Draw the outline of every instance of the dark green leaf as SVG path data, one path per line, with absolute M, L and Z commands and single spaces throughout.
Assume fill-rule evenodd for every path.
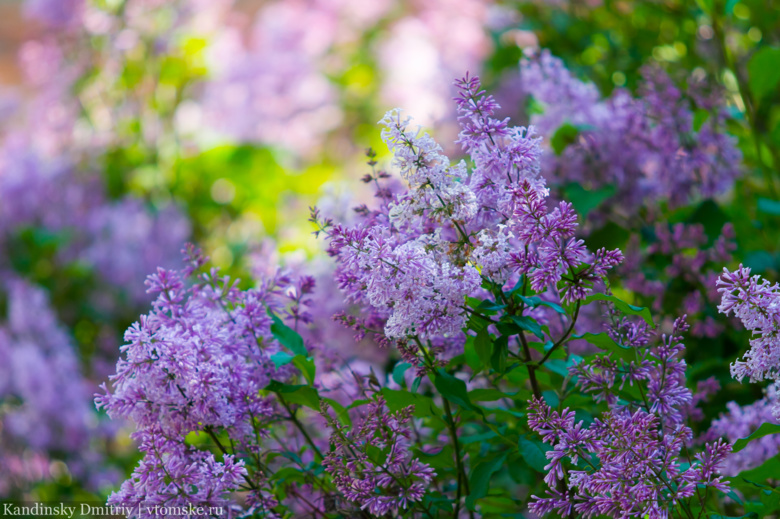
M 757 205 L 757 211 L 776 216 L 780 216 L 780 201 L 768 199 L 769 198 L 758 198 Z
M 407 369 L 411 367 L 411 364 L 404 362 L 400 362 L 395 365 L 392 373 L 392 377 L 395 382 L 400 386 L 402 386 L 404 382 L 404 375 Z
M 496 339 L 493 344 L 493 349 L 490 361 L 490 364 L 497 373 L 505 373 L 508 354 L 508 337 L 502 336 Z
M 556 155 L 561 155 L 567 146 L 574 143 L 579 135 L 580 131 L 577 127 L 569 123 L 565 123 L 557 129 L 550 140 L 550 144 Z
M 493 343 L 486 327 L 478 332 L 474 340 L 474 349 L 483 367 L 486 368 L 491 365 L 491 359 L 493 355 Z
M 292 360 L 293 365 L 300 370 L 304 377 L 310 385 L 312 385 L 316 376 L 316 368 L 313 359 L 308 358 L 302 355 L 296 355 Z
M 584 218 L 593 210 L 599 207 L 605 201 L 614 195 L 616 191 L 615 187 L 610 184 L 595 190 L 587 190 L 579 184 L 569 184 L 563 188 L 565 198 L 571 202 L 577 212 Z
M 526 316 L 518 316 L 514 315 L 509 318 L 522 329 L 534 334 L 540 339 L 544 339 L 544 335 L 541 327 L 536 320 L 530 317 Z
M 404 390 L 394 390 L 387 388 L 383 388 L 382 393 L 388 408 L 392 413 L 403 409 L 411 405 L 415 405 L 414 414 L 415 417 L 422 418 L 433 416 L 439 416 L 441 412 L 430 397 L 414 393 Z
M 474 510 L 477 500 L 487 495 L 492 475 L 502 467 L 508 453 L 503 452 L 477 464 L 470 472 L 469 477 L 469 487 L 470 493 L 467 497 L 466 501 L 466 505 L 469 510 Z
M 434 385 L 441 395 L 448 400 L 464 408 L 481 413 L 481 409 L 471 403 L 468 394 L 465 382 L 447 373 L 443 369 L 439 368 L 434 378 Z
M 545 467 L 549 462 L 545 454 L 549 450 L 546 445 L 538 441 L 521 437 L 519 441 L 519 450 L 521 455 L 529 466 L 538 472 L 542 473 L 546 473 Z

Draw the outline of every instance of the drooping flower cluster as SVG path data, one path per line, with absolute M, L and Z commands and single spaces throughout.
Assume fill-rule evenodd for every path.
M 204 506 L 225 506 L 224 494 L 237 488 L 246 481 L 256 499 L 261 502 L 263 498 L 255 479 L 259 473 L 250 474 L 244 464 L 225 452 L 223 444 L 238 445 L 243 450 L 264 433 L 263 423 L 273 414 L 272 403 L 259 393 L 275 376 L 284 380 L 286 367 L 276 368 L 270 356 L 282 350 L 270 332 L 273 321 L 268 311 L 279 311 L 278 297 L 283 288 L 272 278 L 259 288 L 240 292 L 229 278 L 220 278 L 215 270 L 189 279 L 204 264 L 199 254 L 190 249 L 190 266 L 179 272 L 160 269 L 148 279 L 149 290 L 157 295 L 152 311 L 129 329 L 115 375 L 111 377 L 111 387 L 102 386 L 106 393 L 95 398 L 98 406 L 105 408 L 111 417 L 132 419 L 138 429 L 132 436 L 139 441 L 144 458 L 134 474 L 110 500 L 116 505 L 196 504 Z M 191 431 L 200 431 L 212 437 L 224 455 L 221 462 L 196 448 L 186 439 Z
M 718 473 L 732 448 L 722 440 L 706 445 L 703 452 L 696 454 L 694 463 L 688 468 L 683 467 L 683 450 L 692 437 L 691 429 L 683 424 L 685 406 L 691 403 L 692 394 L 685 386 L 685 362 L 679 358 L 684 348 L 679 337 L 689 326 L 680 318 L 670 336 L 663 336 L 659 344 L 645 352 L 639 350 L 645 339 L 636 334 L 630 349 L 637 349 L 636 361 L 614 361 L 609 353 L 588 364 L 583 363 L 570 370 L 579 377 L 578 383 L 585 392 L 596 392 L 595 400 L 606 400 L 611 408 L 586 428 L 582 422 L 575 423 L 575 412 L 566 409 L 559 414 L 538 398 L 531 403 L 528 423 L 554 450 L 548 450 L 545 482 L 550 486 L 549 497 L 536 497 L 530 508 L 542 516 L 556 510 L 563 517 L 575 511 L 585 517 L 604 515 L 616 517 L 639 516 L 667 518 L 671 507 L 696 495 L 703 500 L 696 487 L 710 487 L 726 492 L 728 485 Z M 639 391 L 635 401 L 618 400 L 615 384 L 620 379 L 620 390 L 626 382 Z M 578 469 L 564 469 L 564 459 L 569 459 Z
M 717 281 L 718 290 L 721 294 L 722 300 L 718 308 L 720 312 L 728 315 L 732 314 L 741 320 L 742 324 L 751 332 L 750 347 L 742 359 L 731 363 L 731 376 L 740 381 L 747 376 L 751 383 L 766 380 L 777 381 L 780 377 L 780 303 L 780 285 L 771 283 L 757 275 L 750 276 L 751 268 L 741 266 L 731 273 L 727 268 Z M 776 405 L 774 412 L 776 417 L 780 417 L 780 405 Z
M 414 405 L 388 414 L 384 399 L 380 396 L 375 398 L 368 406 L 361 423 L 349 428 L 332 421 L 331 449 L 323 462 L 326 471 L 333 476 L 334 482 L 344 498 L 359 505 L 364 510 L 375 516 L 383 516 L 389 513 L 400 513 L 413 503 L 421 501 L 432 480 L 436 474 L 430 466 L 412 457 L 409 451 L 412 433 L 411 423 Z
M 697 195 L 711 197 L 726 190 L 740 173 L 741 155 L 733 138 L 724 131 L 726 114 L 706 91 L 700 80 L 690 77 L 688 91 L 680 90 L 663 70 L 657 67 L 644 67 L 640 97 L 635 98 L 626 90 L 616 89 L 609 98 L 603 99 L 594 85 L 580 81 L 567 70 L 561 60 L 544 51 L 537 56 L 523 61 L 520 70 L 520 89 L 542 106 L 542 112 L 531 115 L 531 121 L 545 137 L 551 139 L 565 125 L 557 153 L 550 150 L 545 157 L 545 169 L 552 176 L 551 183 L 558 185 L 577 183 L 591 189 L 615 186 L 615 203 L 608 210 L 632 214 L 648 199 L 666 199 L 677 206 Z

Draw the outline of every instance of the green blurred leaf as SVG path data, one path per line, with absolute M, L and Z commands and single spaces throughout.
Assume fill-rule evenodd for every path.
M 768 199 L 763 197 L 758 199 L 757 204 L 757 210 L 761 212 L 775 216 L 780 216 L 780 201 Z
M 565 123 L 558 128 L 550 139 L 550 144 L 556 155 L 561 155 L 567 146 L 574 143 L 579 135 L 580 129 L 569 123 Z
M 474 339 L 474 349 L 481 363 L 483 368 L 488 368 L 491 364 L 491 359 L 493 355 L 493 343 L 486 327 L 479 331 Z
M 316 411 L 320 411 L 320 400 L 317 390 L 310 386 L 304 385 L 289 385 L 273 380 L 263 389 L 279 394 L 285 401 L 306 406 Z
M 758 101 L 769 94 L 777 92 L 778 85 L 780 85 L 780 48 L 766 47 L 760 49 L 753 55 L 748 63 L 749 85 L 751 92 Z
M 599 207 L 605 201 L 615 195 L 616 189 L 612 184 L 593 190 L 587 190 L 579 184 L 572 183 L 564 186 L 563 191 L 565 198 L 573 205 L 575 209 L 583 219 L 593 210 Z
M 404 375 L 407 370 L 411 367 L 411 364 L 404 362 L 400 362 L 395 365 L 393 369 L 392 376 L 393 380 L 400 386 L 402 386 L 404 382 Z
M 635 306 L 625 302 L 613 295 L 597 293 L 589 296 L 583 301 L 582 306 L 586 305 L 594 301 L 608 301 L 613 303 L 617 309 L 625 315 L 636 315 L 642 317 L 644 320 L 650 327 L 655 328 L 655 325 L 652 319 L 652 314 L 648 308 Z

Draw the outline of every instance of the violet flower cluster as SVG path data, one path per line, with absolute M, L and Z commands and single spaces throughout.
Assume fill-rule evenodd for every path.
M 565 124 L 572 126 L 577 137 L 558 155 L 550 150 L 545 156 L 545 169 L 552 177 L 552 183 L 563 185 L 574 182 L 590 189 L 614 186 L 617 204 L 609 210 L 631 216 L 646 200 L 663 199 L 674 205 L 683 204 L 695 196 L 712 197 L 728 189 L 741 172 L 741 155 L 734 140 L 724 129 L 726 114 L 717 101 L 717 93 L 709 93 L 701 80 L 691 77 L 687 91 L 680 90 L 662 69 L 648 66 L 642 70 L 643 78 L 639 97 L 635 98 L 626 90 L 616 89 L 609 98 L 603 99 L 594 85 L 580 81 L 567 70 L 561 60 L 544 51 L 537 56 L 524 59 L 520 66 L 519 88 L 541 106 L 541 113 L 531 114 L 531 121 L 545 137 L 550 138 Z
M 277 369 L 271 357 L 282 350 L 271 334 L 272 319 L 268 311 L 280 311 L 277 299 L 283 289 L 273 278 L 257 289 L 240 291 L 229 278 L 219 276 L 215 270 L 195 275 L 204 261 L 197 251 L 189 249 L 189 267 L 181 271 L 160 270 L 148 280 L 149 291 L 157 295 L 151 314 L 144 316 L 127 331 L 116 373 L 95 401 L 113 418 L 128 418 L 136 424 L 137 430 L 132 436 L 145 456 L 134 473 L 110 499 L 112 504 L 132 507 L 162 505 L 228 506 L 225 495 L 241 487 L 250 491 L 249 501 L 255 506 L 268 506 L 261 484 L 262 474 L 245 466 L 245 461 L 226 451 L 226 444 L 244 452 L 253 452 L 249 447 L 265 434 L 265 424 L 273 415 L 273 404 L 259 393 L 276 376 L 284 378 L 283 368 Z M 210 452 L 197 449 L 187 437 L 194 430 L 210 436 L 222 452 L 219 460 Z
M 582 421 L 575 423 L 575 413 L 567 409 L 559 413 L 537 398 L 530 406 L 529 426 L 554 448 L 545 454 L 550 462 L 545 468 L 548 472 L 545 481 L 550 487 L 547 497 L 536 497 L 530 508 L 541 516 L 555 511 L 562 517 L 575 512 L 585 517 L 604 515 L 615 517 L 639 516 L 661 518 L 669 517 L 671 508 L 681 504 L 691 518 L 688 500 L 696 494 L 703 507 L 702 489 L 713 488 L 725 493 L 729 487 L 719 474 L 732 446 L 720 440 L 705 446 L 688 468 L 683 467 L 686 445 L 692 438 L 692 431 L 684 422 L 686 405 L 691 404 L 692 394 L 685 386 L 685 361 L 680 358 L 684 348 L 680 335 L 689 328 L 683 319 L 678 319 L 671 334 L 663 335 L 656 347 L 644 348 L 648 341 L 647 330 L 619 323 L 621 329 L 631 328 L 621 336 L 613 329 L 612 338 L 630 338 L 626 347 L 636 352 L 636 360 L 613 359 L 611 354 L 598 356 L 594 361 L 570 368 L 583 391 L 593 393 L 596 401 L 605 400 L 611 408 L 587 428 Z M 627 402 L 622 391 L 626 383 L 638 390 L 638 397 Z M 566 469 L 563 462 L 568 459 L 574 467 Z
M 332 448 L 323 461 L 323 465 L 346 500 L 354 502 L 374 516 L 383 516 L 389 513 L 400 513 L 414 503 L 421 501 L 436 474 L 431 467 L 411 456 L 412 433 L 410 424 L 414 405 L 393 413 L 387 413 L 383 397 L 378 397 L 367 406 L 366 413 L 361 423 L 348 427 L 331 420 L 330 425 L 333 430 L 331 437 Z

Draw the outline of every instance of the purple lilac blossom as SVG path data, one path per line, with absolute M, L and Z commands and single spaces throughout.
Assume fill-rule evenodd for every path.
M 436 474 L 431 467 L 410 455 L 412 430 L 410 425 L 414 405 L 393 413 L 386 412 L 384 399 L 380 396 L 370 403 L 361 422 L 352 427 L 345 427 L 332 420 L 331 449 L 323 462 L 326 471 L 331 474 L 337 487 L 348 501 L 354 502 L 374 516 L 383 516 L 389 513 L 398 513 L 408 508 L 413 503 L 421 501 Z M 380 466 L 369 455 L 369 446 L 387 452 L 386 458 Z
M 231 444 L 244 451 L 266 433 L 263 425 L 274 413 L 274 403 L 259 393 L 275 377 L 286 378 L 285 367 L 276 368 L 270 356 L 281 351 L 270 330 L 272 322 L 268 310 L 278 312 L 282 309 L 278 300 L 286 287 L 279 285 L 280 279 L 266 279 L 255 289 L 240 292 L 229 278 L 219 276 L 216 270 L 197 274 L 206 261 L 191 247 L 188 252 L 190 264 L 181 271 L 159 270 L 146 281 L 150 292 L 157 294 L 152 311 L 128 329 L 117 370 L 96 400 L 98 406 L 106 409 L 110 417 L 131 419 L 138 429 L 131 436 L 139 442 L 144 458 L 133 474 L 109 500 L 110 504 L 132 506 L 163 505 L 229 506 L 227 495 L 245 482 L 250 486 L 250 501 L 265 503 L 266 497 L 258 484 L 263 476 L 259 471 L 250 472 L 234 454 L 225 454 L 219 459 L 186 443 L 186 436 L 193 431 L 213 435 L 224 433 Z
M 706 445 L 688 468 L 684 467 L 683 449 L 692 438 L 691 429 L 683 423 L 693 393 L 685 387 L 685 361 L 680 358 L 684 349 L 680 335 L 689 328 L 683 319 L 677 319 L 671 335 L 663 335 L 656 346 L 646 349 L 647 331 L 623 324 L 611 331 L 614 339 L 628 339 L 629 347 L 637 350 L 637 361 L 613 360 L 610 354 L 598 356 L 594 362 L 580 364 L 570 369 L 583 391 L 593 393 L 596 401 L 605 400 L 611 407 L 586 428 L 582 422 L 575 422 L 575 413 L 567 408 L 558 413 L 540 399 L 532 400 L 528 423 L 553 449 L 545 454 L 550 462 L 545 468 L 548 472 L 545 481 L 549 485 L 548 497 L 533 496 L 532 511 L 544 516 L 554 511 L 563 517 L 575 512 L 586 517 L 604 515 L 624 517 L 628 516 L 669 517 L 671 507 L 697 494 L 697 486 L 714 488 L 722 492 L 729 491 L 719 472 L 731 450 L 731 445 L 721 440 Z M 621 386 L 638 384 L 641 400 L 632 402 L 618 401 L 615 384 L 619 381 Z M 567 469 L 563 462 L 567 459 L 575 466 L 581 459 L 587 467 L 579 470 Z
M 726 114 L 705 94 L 703 86 L 690 78 L 688 90 L 684 92 L 674 85 L 670 77 L 659 67 L 648 66 L 642 70 L 643 82 L 640 88 L 641 97 L 635 99 L 626 90 L 616 89 L 609 98 L 602 99 L 594 85 L 579 80 L 568 71 L 560 60 L 545 50 L 535 57 L 525 59 L 520 66 L 520 88 L 528 96 L 532 96 L 542 107 L 542 113 L 531 115 L 531 121 L 546 138 L 552 137 L 557 129 L 567 123 L 580 129 L 576 141 L 565 148 L 560 156 L 549 150 L 545 155 L 545 169 L 551 176 L 551 184 L 562 185 L 573 182 L 591 189 L 607 186 L 616 186 L 615 199 L 621 201 L 613 208 L 630 215 L 647 200 L 665 199 L 674 205 L 683 204 L 695 196 L 712 197 L 728 189 L 741 171 L 741 155 L 734 140 L 724 129 Z M 694 128 L 694 108 L 706 109 L 712 115 L 698 128 Z
M 438 144 L 394 109 L 384 117 L 382 136 L 394 156 L 393 163 L 409 187 L 405 192 L 393 192 L 382 186 L 389 174 L 375 171 L 366 180 L 375 183 L 380 204 L 376 209 L 357 208 L 362 219 L 350 226 L 336 225 L 315 210 L 311 218 L 329 238 L 329 253 L 337 259 L 336 280 L 349 302 L 370 309 L 362 318 L 344 316 L 344 321 L 349 327 L 376 329 L 377 322 L 384 322 L 384 337 L 395 341 L 404 360 L 419 366 L 425 340 L 438 362 L 459 351 L 465 339 L 461 330 L 468 316 L 464 298 L 479 293 L 483 278 L 489 274 L 502 281 L 517 280 L 518 274 L 527 275 L 535 292 L 555 291 L 556 300 L 577 301 L 584 299 L 604 274 L 622 261 L 620 250 L 589 252 L 582 241 L 574 237 L 578 219 L 570 203 L 562 203 L 550 211 L 547 207 L 547 190 L 540 174 L 540 146 L 532 128 L 509 127 L 507 121 L 492 118 L 498 104 L 481 90 L 478 78 L 466 78 L 456 83 L 460 92 L 456 99 L 461 129 L 459 142 L 475 163 L 472 172 L 463 161 L 452 165 Z M 559 294 L 555 288 L 568 272 L 587 263 L 575 278 L 566 278 Z

